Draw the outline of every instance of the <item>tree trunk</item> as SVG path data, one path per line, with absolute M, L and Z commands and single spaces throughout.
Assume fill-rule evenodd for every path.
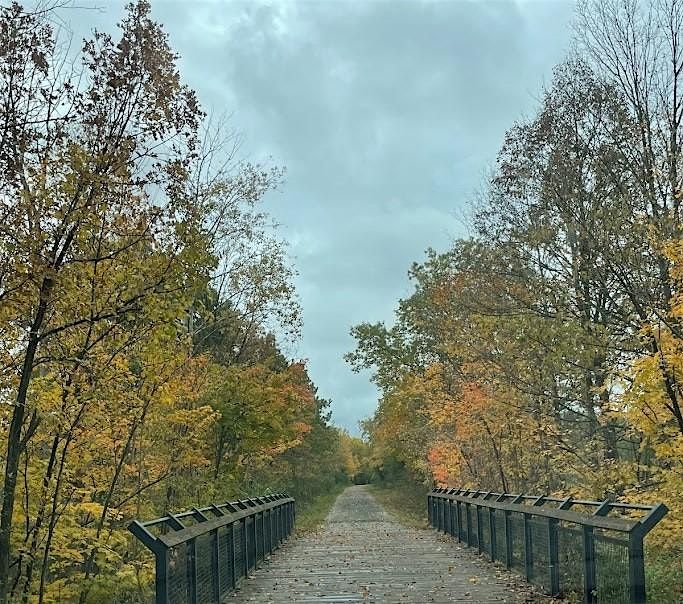
M 30 329 L 29 338 L 22 368 L 21 377 L 11 421 L 8 437 L 5 473 L 2 494 L 2 509 L 0 513 L 0 604 L 7 604 L 9 581 L 11 535 L 14 505 L 18 471 L 21 456 L 26 444 L 22 436 L 26 411 L 26 402 L 28 390 L 32 376 L 35 356 L 40 342 L 39 333 L 44 321 L 54 281 L 49 277 L 44 277 L 40 289 L 40 298 L 38 307 Z

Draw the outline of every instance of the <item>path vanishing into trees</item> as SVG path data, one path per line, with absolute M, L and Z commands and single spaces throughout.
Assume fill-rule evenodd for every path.
M 404 526 L 381 506 L 363 485 L 348 488 L 340 495 L 321 529 L 311 534 L 291 539 L 244 582 L 233 601 L 239 603 L 256 602 L 277 604 L 286 602 L 331 603 L 385 603 L 508 602 L 512 603 L 549 601 L 532 592 L 523 579 L 491 564 L 449 537 L 430 529 L 417 529 Z

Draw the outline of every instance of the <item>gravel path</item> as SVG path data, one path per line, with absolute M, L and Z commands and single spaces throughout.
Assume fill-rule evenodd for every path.
M 234 602 L 287 603 L 294 602 L 317 603 L 386 603 L 507 602 L 512 603 L 545 601 L 533 593 L 522 579 L 485 560 L 452 539 L 433 530 L 407 528 L 386 512 L 364 486 L 354 486 L 348 488 L 340 495 L 321 530 L 289 541 L 244 582 L 239 592 L 228 601 Z

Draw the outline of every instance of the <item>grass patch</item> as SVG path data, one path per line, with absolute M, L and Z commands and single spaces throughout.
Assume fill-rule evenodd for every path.
M 349 484 L 336 484 L 333 489 L 327 492 L 300 504 L 297 501 L 297 513 L 295 527 L 295 534 L 304 534 L 318 529 L 323 523 L 336 499 Z
M 653 547 L 646 547 L 645 564 L 647 591 L 647 602 L 654 604 L 671 604 L 683 602 L 683 561 L 671 551 L 659 551 Z
M 369 485 L 369 489 L 373 496 L 392 514 L 404 525 L 414 528 L 427 528 L 428 524 L 426 499 L 428 488 L 417 484 L 400 482 L 402 483 L 386 483 Z

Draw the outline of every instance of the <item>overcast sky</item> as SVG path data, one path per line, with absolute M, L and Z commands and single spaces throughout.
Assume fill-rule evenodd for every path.
M 518 119 L 533 112 L 541 88 L 568 50 L 573 2 L 557 0 L 533 1 L 395 1 L 341 0 L 246 2 L 219 0 L 152 0 L 153 15 L 169 31 L 173 48 L 181 55 L 181 71 L 208 111 L 233 114 L 231 126 L 244 134 L 243 155 L 254 162 L 269 157 L 288 170 L 283 190 L 268 197 L 267 208 L 281 224 L 299 273 L 297 285 L 304 312 L 303 338 L 288 354 L 309 360 L 310 373 L 322 396 L 333 400 L 333 421 L 356 434 L 358 421 L 372 413 L 378 396 L 367 375 L 353 374 L 342 358 L 355 344 L 348 334 L 351 325 L 364 321 L 390 321 L 398 299 L 411 293 L 406 273 L 412 261 L 419 261 L 428 247 L 444 250 L 465 231 L 461 216 L 494 159 L 506 130 Z M 100 1 L 101 11 L 78 11 L 76 34 L 91 25 L 109 31 L 121 17 L 121 2 Z

